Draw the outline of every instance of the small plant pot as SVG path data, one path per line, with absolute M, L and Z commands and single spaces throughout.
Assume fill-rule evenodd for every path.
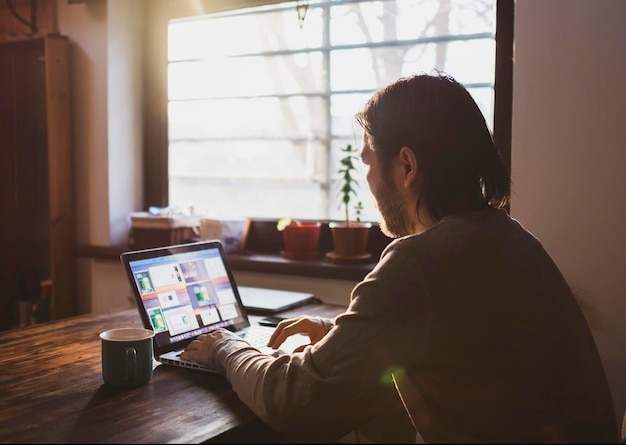
M 371 254 L 367 252 L 369 232 L 372 223 L 360 222 L 352 222 L 348 223 L 342 222 L 330 222 L 329 226 L 332 235 L 334 247 L 334 251 L 327 254 L 327 256 L 331 261 L 338 262 L 356 262 L 367 261 L 371 259 Z
M 288 259 L 311 259 L 319 257 L 319 251 L 318 247 L 320 235 L 321 222 L 293 222 L 284 228 L 283 233 L 283 237 L 285 248 L 280 255 Z

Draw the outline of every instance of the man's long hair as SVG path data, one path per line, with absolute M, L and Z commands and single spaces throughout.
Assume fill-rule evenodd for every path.
M 498 208 L 506 207 L 510 199 L 510 178 L 479 107 L 466 89 L 449 75 L 439 72 L 437 75 L 420 74 L 401 78 L 375 93 L 362 110 L 355 116 L 357 121 L 368 135 L 373 149 L 384 168 L 398 154 L 401 147 L 407 146 L 414 152 L 424 178 L 422 194 L 419 199 L 423 200 L 432 217 L 439 221 L 444 216 L 466 210 L 477 210 L 487 205 Z

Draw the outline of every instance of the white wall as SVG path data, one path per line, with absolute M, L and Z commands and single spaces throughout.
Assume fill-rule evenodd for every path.
M 611 383 L 617 412 L 621 415 L 626 408 L 626 324 L 620 318 L 626 315 L 626 208 L 625 204 L 626 176 L 620 170 L 626 166 L 626 99 L 624 83 L 626 74 L 626 0 L 516 0 L 512 159 L 513 195 L 511 213 L 540 239 L 574 288 L 595 336 Z M 136 166 L 141 154 L 141 143 L 134 126 L 116 122 L 107 100 L 125 104 L 124 94 L 134 91 L 137 80 L 128 70 L 135 66 L 133 44 L 125 49 L 111 32 L 132 36 L 140 0 L 94 0 L 79 5 L 60 0 L 58 5 L 61 33 L 68 35 L 75 45 L 73 70 L 75 110 L 75 129 L 78 242 L 83 244 L 114 245 L 120 234 L 120 216 L 129 211 L 131 204 L 141 202 L 140 189 L 131 187 L 138 177 Z M 120 265 L 102 261 L 81 259 L 79 263 L 79 295 L 82 311 L 101 310 L 127 304 L 128 291 Z M 241 284 L 271 283 L 285 288 L 319 286 L 320 292 L 336 295 L 345 294 L 345 282 L 283 279 L 242 273 Z M 140 98 L 129 93 L 130 119 L 136 118 L 133 102 Z M 107 5 L 111 17 L 116 17 L 116 24 L 107 17 Z
M 143 204 L 143 178 L 142 163 L 143 129 L 142 110 L 143 42 L 142 1 L 107 0 L 107 46 L 108 122 L 108 155 L 109 223 L 108 232 L 111 243 L 117 245 L 124 244 L 128 242 L 129 213 L 140 209 Z
M 517 0 L 515 24 L 512 154 L 513 197 L 510 212 L 540 239 L 576 292 L 599 347 L 612 388 L 620 421 L 626 407 L 626 254 L 626 51 L 626 0 Z
M 108 163 L 108 108 L 107 104 L 108 90 L 108 54 L 106 1 L 96 1 L 77 5 L 61 0 L 57 2 L 60 33 L 67 36 L 71 43 L 71 65 L 74 156 L 77 243 L 110 244 L 109 228 Z
M 73 126 L 77 244 L 118 245 L 127 243 L 130 212 L 140 209 L 142 201 L 142 138 L 141 103 L 143 58 L 142 53 L 143 0 L 96 0 L 74 4 L 61 0 L 57 4 L 60 33 L 69 37 L 71 43 Z M 79 313 L 103 310 L 126 302 L 125 297 L 110 294 L 119 284 L 108 275 L 120 276 L 109 269 L 118 265 L 106 265 L 101 261 L 79 258 L 77 268 L 78 276 L 77 291 L 79 296 L 78 309 Z

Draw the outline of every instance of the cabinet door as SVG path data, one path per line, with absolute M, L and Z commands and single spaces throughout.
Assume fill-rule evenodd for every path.
M 71 280 L 71 291 L 67 297 L 72 299 L 71 309 L 65 316 L 74 314 L 74 281 L 75 271 L 73 251 L 73 205 L 71 181 L 72 174 L 68 108 L 64 110 L 49 100 L 64 102 L 69 108 L 69 84 L 63 84 L 59 99 L 57 87 L 50 88 L 50 81 L 57 82 L 48 61 L 47 38 L 16 42 L 0 43 L 0 152 L 3 160 L 0 164 L 0 207 L 4 216 L 0 232 L 0 281 L 3 285 L 3 291 L 0 295 L 0 330 L 15 326 L 19 301 L 38 299 L 41 291 L 40 282 L 45 279 L 56 281 L 54 267 L 65 272 L 64 279 Z M 65 126 L 51 128 L 51 119 L 59 119 L 59 110 Z M 62 252 L 56 265 L 52 251 Z M 57 65 L 67 65 L 67 61 L 55 58 Z M 68 225 L 59 231 L 53 227 Z M 70 75 L 65 68 L 63 76 Z M 64 196 L 59 204 L 59 194 Z M 49 158 L 58 155 L 59 159 Z
M 14 131 L 15 125 L 15 102 L 14 85 L 15 81 L 14 52 L 11 46 L 0 44 L 0 155 L 2 159 L 0 163 L 0 207 L 4 216 L 0 225 L 0 280 L 3 289 L 0 295 L 0 329 L 6 329 L 11 326 L 14 310 L 14 302 L 19 294 L 17 276 L 18 268 L 14 259 L 17 254 L 14 241 L 17 235 L 17 221 L 15 205 L 16 183 L 16 172 L 15 167 L 17 160 L 15 146 L 16 135 Z
M 69 41 L 63 38 L 54 38 L 49 36 L 45 38 L 45 70 L 47 125 L 47 139 L 48 223 L 45 229 L 48 231 L 49 241 L 46 245 L 49 249 L 49 275 L 53 282 L 53 295 L 50 315 L 53 320 L 76 315 L 76 267 L 73 176 L 73 159 L 70 104 Z

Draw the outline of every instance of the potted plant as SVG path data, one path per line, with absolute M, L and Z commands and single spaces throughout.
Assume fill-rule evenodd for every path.
M 277 230 L 282 231 L 285 249 L 281 251 L 281 256 L 288 259 L 296 259 L 300 260 L 317 258 L 319 254 L 318 246 L 319 242 L 321 226 L 321 222 L 303 222 L 286 217 L 280 219 L 277 224 Z
M 343 156 L 340 160 L 340 166 L 338 172 L 338 179 L 340 184 L 339 193 L 339 209 L 343 208 L 344 220 L 329 223 L 335 251 L 327 253 L 327 258 L 336 262 L 355 262 L 366 261 L 371 258 L 371 254 L 367 252 L 367 247 L 371 223 L 361 221 L 361 213 L 363 209 L 361 201 L 353 202 L 357 199 L 356 189 L 359 185 L 355 163 L 359 162 L 357 152 L 350 143 L 346 147 L 342 148 Z M 352 210 L 354 218 L 350 217 Z

